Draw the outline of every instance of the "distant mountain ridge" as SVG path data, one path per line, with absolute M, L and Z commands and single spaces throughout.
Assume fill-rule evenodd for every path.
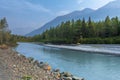
M 47 23 L 38 29 L 35 30 L 26 35 L 27 36 L 33 36 L 39 34 L 40 34 L 46 30 L 51 28 L 49 27 L 55 27 L 61 23 L 62 22 L 63 22 L 74 19 L 74 20 L 81 19 L 84 17 L 87 21 L 88 17 L 90 17 L 93 19 L 91 20 L 97 21 L 105 19 L 106 16 L 115 17 L 116 16 L 120 17 L 120 7 L 119 3 L 120 5 L 120 0 L 115 0 L 117 1 L 113 1 L 102 7 L 96 10 L 95 10 L 88 8 L 85 9 L 80 11 L 75 11 L 70 13 L 66 15 L 56 17 L 55 19 Z

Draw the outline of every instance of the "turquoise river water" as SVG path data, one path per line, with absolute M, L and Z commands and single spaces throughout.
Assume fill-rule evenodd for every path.
M 100 54 L 94 54 L 98 52 L 94 52 L 90 51 L 85 52 L 80 50 L 69 49 L 63 48 L 58 48 L 47 46 L 34 44 L 32 43 L 19 43 L 19 45 L 14 49 L 18 52 L 26 56 L 27 57 L 31 57 L 35 58 L 35 59 L 40 61 L 47 62 L 51 65 L 53 69 L 59 68 L 62 71 L 60 72 L 65 71 L 72 73 L 72 74 L 80 77 L 84 77 L 85 79 L 86 80 L 120 80 L 120 56 Z M 86 49 L 93 50 L 97 48 L 99 51 L 103 51 L 103 54 L 105 50 L 106 51 L 111 52 L 115 53 L 114 52 L 119 54 L 120 52 L 120 45 L 94 45 L 94 47 L 90 48 L 92 47 L 81 46 L 77 46 L 80 47 L 85 47 Z M 71 47 L 75 48 L 74 46 Z M 87 46 L 89 46 L 88 44 Z M 104 51 L 103 50 L 104 48 Z

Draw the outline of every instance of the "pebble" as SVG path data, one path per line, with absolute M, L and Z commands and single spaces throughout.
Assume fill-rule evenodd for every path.
M 11 72 L 6 74 L 11 74 L 9 78 L 11 80 L 21 80 L 22 77 L 28 77 L 28 76 L 32 78 L 32 80 L 85 80 L 82 78 L 76 77 L 74 76 L 73 78 L 73 75 L 71 73 L 67 72 L 60 73 L 60 70 L 58 69 L 51 71 L 51 67 L 48 63 L 44 62 L 40 62 L 31 57 L 27 58 L 23 55 L 16 52 L 11 49 L 13 48 L 10 48 L 2 50 L 0 48 L 0 58 L 4 60 L 7 68 L 8 72 Z

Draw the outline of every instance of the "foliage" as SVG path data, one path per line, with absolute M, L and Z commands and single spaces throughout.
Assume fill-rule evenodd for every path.
M 24 76 L 23 75 L 22 80 L 32 80 L 32 77 L 30 76 Z
M 16 42 L 21 41 L 31 41 L 31 38 L 30 37 L 26 37 L 18 35 L 15 35 L 11 34 L 11 30 L 10 32 L 9 27 L 6 19 L 4 16 L 4 18 L 0 20 L 0 45 L 5 44 L 11 46 L 15 46 L 16 44 Z
M 106 44 L 119 43 L 120 37 L 119 38 L 120 34 L 120 19 L 119 21 L 118 17 L 111 18 L 108 16 L 104 19 L 106 20 L 96 22 L 92 21 L 90 17 L 89 17 L 88 21 L 85 21 L 85 19 L 81 20 L 80 19 L 75 21 L 74 20 L 70 21 L 63 22 L 59 25 L 56 27 L 51 28 L 48 30 L 47 30 L 41 34 L 39 35 L 34 36 L 32 39 L 34 41 L 39 41 L 47 43 L 65 44 L 80 43 L 85 43 L 92 44 L 90 43 L 98 44 L 102 44 L 100 43 Z
M 0 44 L 6 43 L 7 44 L 8 43 L 10 39 L 10 35 L 11 31 L 9 30 L 6 18 L 4 18 L 0 20 Z

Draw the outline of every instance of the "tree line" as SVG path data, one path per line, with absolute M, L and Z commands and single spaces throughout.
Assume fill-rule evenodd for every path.
M 33 37 L 28 37 L 17 35 L 13 35 L 9 29 L 9 27 L 6 18 L 1 19 L 0 22 L 0 44 L 17 44 L 15 43 L 20 41 L 29 42 L 43 42 L 47 43 L 62 44 L 75 44 L 79 43 L 84 44 L 120 44 L 120 21 L 118 17 L 116 17 L 110 18 L 108 15 L 104 20 L 96 22 L 92 21 L 90 17 L 89 18 L 87 21 L 83 18 L 81 21 L 80 19 L 75 21 L 76 20 L 74 20 L 63 22 L 55 27 L 56 26 L 49 28 L 51 29 L 47 30 L 41 34 L 37 35 Z
M 17 44 L 16 42 L 21 41 L 19 42 L 24 41 L 30 41 L 30 40 L 29 36 L 28 38 L 24 36 L 17 35 L 11 34 L 11 29 L 10 31 L 9 26 L 5 17 L 2 19 L 0 19 L 0 45 L 4 44 L 8 45 L 12 45 L 10 46 L 14 45 L 13 46 Z
M 4 18 L 0 20 L 0 44 L 7 43 L 8 43 L 10 39 L 10 35 L 11 31 L 9 29 L 6 18 Z
M 83 18 L 81 21 L 80 19 L 75 21 L 76 20 L 73 20 L 60 23 L 62 24 L 55 26 L 57 27 L 52 27 L 48 30 L 47 30 L 41 34 L 39 35 L 34 36 L 32 40 L 35 41 L 37 41 L 49 43 L 64 44 L 80 43 L 99 44 L 116 44 L 120 43 L 120 21 L 118 17 L 116 17 L 110 18 L 108 15 L 105 19 L 105 20 L 100 21 L 96 22 L 92 21 L 90 16 L 87 21 Z

